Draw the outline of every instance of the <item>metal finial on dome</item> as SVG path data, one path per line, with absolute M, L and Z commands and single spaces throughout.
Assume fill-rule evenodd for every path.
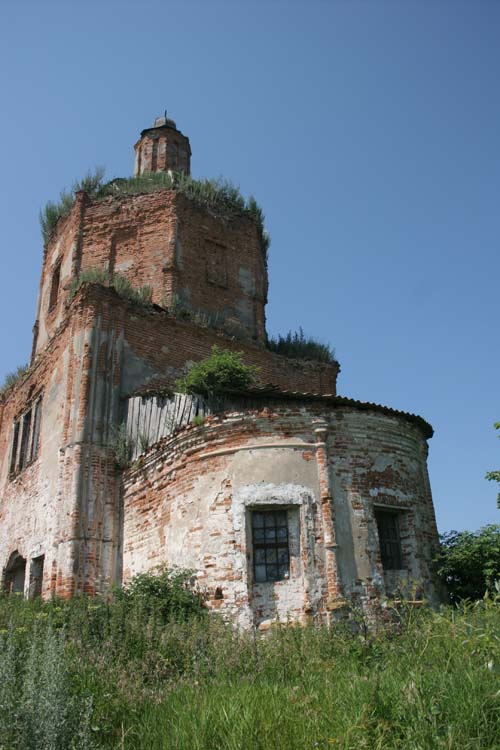
M 153 128 L 163 127 L 167 126 L 168 127 L 172 127 L 176 129 L 176 125 L 175 121 L 167 117 L 167 109 L 164 110 L 164 115 L 159 117 L 155 118 L 153 125 Z

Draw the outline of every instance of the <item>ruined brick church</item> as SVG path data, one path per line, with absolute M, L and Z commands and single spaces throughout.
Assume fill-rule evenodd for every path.
M 45 244 L 30 367 L 0 398 L 0 561 L 3 590 L 34 596 L 96 595 L 158 565 L 193 569 L 209 605 L 242 625 L 262 627 L 277 619 L 326 618 L 353 597 L 367 606 L 394 593 L 400 586 L 416 582 L 423 597 L 439 598 L 431 564 L 439 542 L 426 464 L 431 427 L 420 416 L 336 395 L 338 363 L 289 358 L 268 350 L 264 318 L 268 287 L 265 238 L 257 217 L 242 202 L 228 212 L 177 185 L 190 175 L 191 143 L 166 116 L 144 130 L 135 146 L 135 189 L 127 192 L 116 179 L 105 197 L 78 190 L 70 211 L 58 221 Z M 213 346 L 243 352 L 244 362 L 260 367 L 260 384 L 245 392 L 225 394 L 214 405 L 200 397 L 175 394 L 175 384 L 188 365 L 208 356 Z M 81 280 L 91 268 L 128 279 L 134 288 L 149 286 L 150 298 L 146 305 L 109 284 Z M 128 465 L 117 463 L 117 440 L 130 452 Z M 159 173 L 165 174 L 164 187 L 140 190 Z

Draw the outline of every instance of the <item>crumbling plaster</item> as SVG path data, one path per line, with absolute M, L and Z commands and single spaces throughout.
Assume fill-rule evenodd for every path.
M 430 567 L 437 539 L 431 499 L 421 475 L 425 469 L 426 441 L 419 428 L 401 418 L 351 409 L 323 409 L 299 405 L 290 408 L 271 406 L 252 412 L 235 413 L 207 420 L 206 426 L 185 428 L 178 435 L 160 442 L 143 456 L 143 464 L 124 477 L 124 579 L 160 563 L 195 569 L 212 605 L 247 626 L 275 619 L 301 619 L 330 611 L 346 597 L 354 597 L 364 604 L 392 593 L 399 581 L 414 578 L 432 600 L 438 597 Z M 271 584 L 253 584 L 249 513 L 254 507 L 276 505 L 299 510 L 296 539 L 291 532 L 291 578 Z M 380 507 L 397 507 L 412 520 L 403 526 L 404 569 L 399 576 L 385 576 L 381 565 L 377 528 L 374 517 L 374 495 Z M 332 495 L 327 509 L 333 526 L 331 533 L 321 511 L 322 499 L 320 453 L 323 445 L 317 438 L 318 423 L 327 434 L 328 480 Z M 391 474 L 391 495 L 384 494 L 384 472 L 392 465 L 398 469 Z M 218 588 L 222 590 L 223 599 L 213 596 Z

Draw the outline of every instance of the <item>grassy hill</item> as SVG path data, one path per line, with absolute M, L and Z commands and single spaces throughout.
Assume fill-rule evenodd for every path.
M 393 624 L 378 633 L 368 632 L 359 613 L 337 626 L 280 627 L 265 637 L 236 631 L 216 617 L 205 615 L 200 598 L 190 592 L 186 576 L 165 576 L 162 585 L 146 580 L 109 604 L 95 600 L 27 602 L 14 595 L 0 597 L 0 749 L 5 750 L 88 750 L 107 747 L 119 750 L 344 750 L 440 749 L 481 750 L 500 748 L 500 597 L 488 598 L 475 604 L 434 612 L 427 609 L 392 611 Z

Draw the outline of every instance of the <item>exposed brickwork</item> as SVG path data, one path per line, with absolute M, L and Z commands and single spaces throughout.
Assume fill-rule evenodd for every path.
M 168 191 L 95 201 L 78 192 L 72 212 L 60 222 L 44 253 L 31 369 L 0 401 L 0 563 L 5 587 L 32 595 L 105 594 L 111 585 L 161 563 L 195 568 L 210 605 L 244 625 L 264 627 L 277 618 L 330 617 L 347 597 L 358 597 L 365 604 L 414 579 L 430 598 L 438 598 L 431 567 L 437 535 L 426 465 L 429 426 L 420 418 L 335 397 L 339 365 L 293 360 L 270 353 L 265 347 L 266 263 L 255 222 L 248 215 L 224 219 L 176 192 Z M 243 352 L 245 362 L 259 366 L 261 381 L 287 391 L 320 394 L 313 397 L 257 392 L 245 397 L 231 394 L 221 415 L 209 417 L 203 425 L 186 427 L 150 448 L 135 467 L 123 473 L 116 464 L 115 445 L 128 396 L 172 388 L 188 364 L 209 355 L 213 344 Z M 287 515 L 287 568 L 276 581 L 254 579 L 251 514 L 271 509 Z M 140 170 L 174 168 L 169 159 L 180 158 L 183 135 L 163 124 L 142 133 Z M 83 284 L 70 301 L 70 289 L 81 272 L 96 267 L 126 276 L 134 287 L 150 285 L 154 306 L 144 307 L 123 299 L 112 289 L 98 284 Z M 403 570 L 383 569 L 375 513 L 378 506 L 397 513 Z M 171 313 L 178 302 L 203 316 L 183 321 Z M 264 552 L 271 578 L 276 574 L 277 550 Z M 168 144 L 179 136 L 178 151 Z M 153 155 L 153 129 L 158 141 Z M 210 318 L 215 328 L 204 327 Z
M 346 597 L 358 597 L 364 602 L 390 594 L 397 584 L 417 580 L 426 595 L 435 600 L 439 597 L 430 568 L 437 541 L 434 513 L 426 475 L 426 443 L 421 431 L 403 419 L 341 407 L 328 408 L 298 402 L 292 408 L 270 403 L 260 410 L 246 410 L 207 420 L 206 425 L 186 428 L 150 450 L 138 467 L 124 476 L 124 579 L 158 564 L 179 565 L 195 569 L 210 598 L 211 605 L 239 620 L 242 625 L 259 624 L 268 619 L 327 615 Z M 296 512 L 296 523 L 291 522 L 291 567 L 289 580 L 263 584 L 253 584 L 248 514 L 254 508 L 279 504 Z M 404 570 L 384 580 L 374 510 L 378 507 L 401 508 Z M 219 588 L 224 598 L 214 596 Z
M 284 389 L 334 394 L 336 390 L 336 379 L 339 367 L 337 363 L 331 364 L 296 360 L 277 355 L 260 346 L 244 341 L 236 341 L 214 330 L 202 328 L 190 322 L 176 319 L 161 310 L 150 310 L 124 301 L 111 289 L 89 284 L 81 293 L 82 304 L 87 304 L 92 311 L 96 324 L 102 332 L 109 330 L 115 338 L 124 358 L 124 366 L 127 371 L 121 381 L 121 395 L 126 395 L 149 381 L 157 383 L 163 381 L 172 386 L 188 362 L 197 361 L 208 355 L 213 345 L 243 352 L 245 362 L 259 366 L 261 382 L 277 384 Z
M 97 268 L 126 277 L 135 288 L 148 285 L 152 291 L 152 302 L 166 308 L 181 306 L 200 314 L 208 321 L 240 339 L 252 339 L 261 343 L 265 341 L 265 308 L 268 287 L 266 261 L 259 239 L 257 225 L 251 218 L 244 216 L 222 219 L 177 192 L 169 190 L 120 198 L 111 198 L 91 203 L 84 193 L 80 193 L 69 216 L 59 222 L 55 235 L 45 250 L 37 315 L 35 352 L 41 351 L 62 320 L 65 301 L 72 283 L 81 271 Z M 60 292 L 57 304 L 50 307 L 50 294 L 54 271 L 60 267 Z
M 135 155 L 134 175 L 141 175 L 148 172 L 172 171 L 177 172 L 183 172 L 188 175 L 190 174 L 190 164 L 191 150 L 188 138 L 177 130 L 174 122 L 165 118 L 158 118 L 153 127 L 142 131 L 140 140 L 134 145 Z

